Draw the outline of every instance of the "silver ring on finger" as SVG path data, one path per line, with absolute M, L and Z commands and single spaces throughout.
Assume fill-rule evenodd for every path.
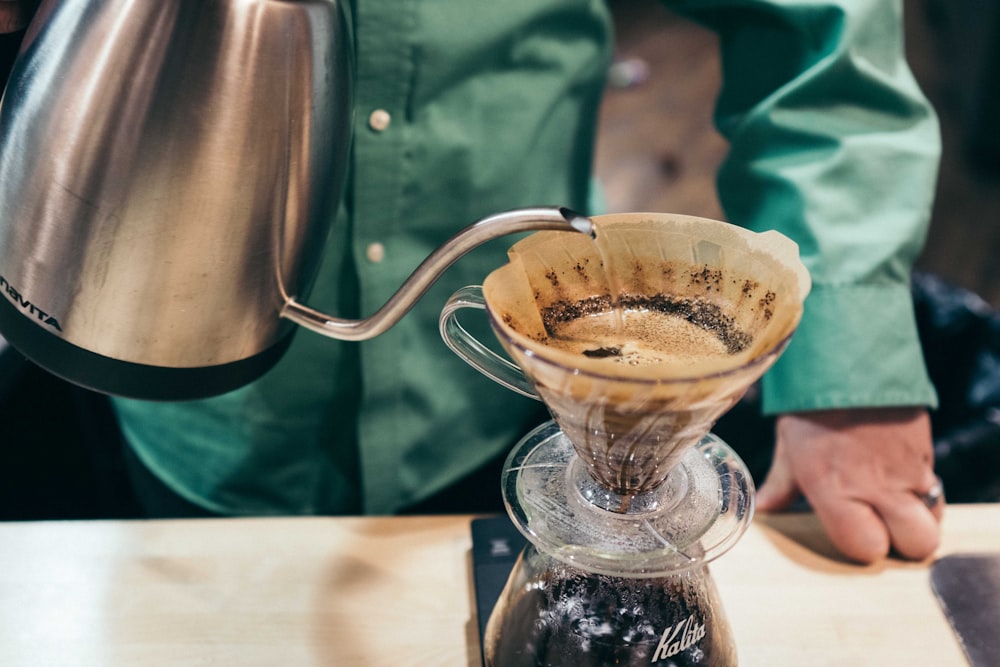
M 936 476 L 935 481 L 929 489 L 925 492 L 915 494 L 918 498 L 928 509 L 932 509 L 940 503 L 944 496 L 944 491 L 942 482 L 940 478 Z

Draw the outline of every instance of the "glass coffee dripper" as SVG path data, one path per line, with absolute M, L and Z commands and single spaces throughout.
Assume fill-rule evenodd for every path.
M 715 220 L 664 214 L 620 214 L 593 218 L 595 236 L 540 231 L 517 243 L 509 250 L 509 263 L 489 274 L 482 287 L 464 287 L 449 300 L 441 315 L 441 333 L 449 347 L 481 372 L 514 391 L 543 400 L 554 419 L 525 436 L 509 455 L 500 481 L 510 518 L 528 540 L 489 619 L 483 648 L 487 666 L 552 665 L 734 665 L 737 651 L 707 564 L 736 544 L 752 517 L 754 488 L 748 469 L 727 444 L 708 431 L 781 354 L 799 321 L 810 281 L 794 243 L 776 232 L 754 233 Z M 463 308 L 485 309 L 493 330 L 512 363 L 469 334 L 457 317 Z

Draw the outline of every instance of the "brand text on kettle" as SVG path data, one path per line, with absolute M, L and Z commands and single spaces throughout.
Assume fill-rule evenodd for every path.
M 34 304 L 24 298 L 20 292 L 10 284 L 6 278 L 0 275 L 0 288 L 8 297 L 12 301 L 22 309 L 38 319 L 42 323 L 52 327 L 61 332 L 62 329 L 57 319 L 39 308 Z

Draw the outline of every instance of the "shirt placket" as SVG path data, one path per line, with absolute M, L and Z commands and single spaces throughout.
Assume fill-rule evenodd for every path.
M 404 167 L 409 135 L 406 119 L 406 106 L 413 77 L 413 46 L 416 20 L 414 0 L 357 0 L 355 7 L 356 62 L 355 127 L 351 200 L 353 237 L 352 244 L 360 291 L 360 307 L 363 315 L 369 315 L 383 305 L 399 287 L 408 274 L 405 249 L 395 242 L 399 225 L 405 224 L 406 216 L 402 209 L 407 171 Z M 384 402 L 397 383 L 392 370 L 399 361 L 381 340 L 365 343 L 362 353 L 363 391 L 359 421 L 359 454 L 367 507 L 381 507 L 392 501 L 380 495 L 379 490 L 393 488 L 402 453 L 399 449 L 398 425 L 391 420 L 375 419 L 365 408 L 365 401 L 374 396 Z
M 403 0 L 385 2 L 358 0 L 356 7 L 356 39 L 357 71 L 353 192 L 354 248 L 362 285 L 361 306 L 368 312 L 382 304 L 395 288 L 383 266 L 391 260 L 388 238 L 396 224 L 404 218 L 400 209 L 404 185 L 402 165 L 406 150 L 407 132 L 405 113 L 413 67 L 411 47 L 415 20 L 412 1 Z

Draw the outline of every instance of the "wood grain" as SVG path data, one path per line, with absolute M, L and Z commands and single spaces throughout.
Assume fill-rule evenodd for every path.
M 43 665 L 106 666 L 127 665 L 477 666 L 480 662 L 471 580 L 469 516 L 421 518 L 312 518 L 0 523 L 0 665 L 11 667 Z M 962 665 L 962 653 L 929 588 L 929 564 L 888 560 L 872 566 L 853 565 L 835 557 L 812 514 L 759 516 L 735 548 L 711 566 L 736 637 L 743 665 L 773 667 L 811 665 Z M 1000 552 L 1000 505 L 966 505 L 947 508 L 942 552 Z

